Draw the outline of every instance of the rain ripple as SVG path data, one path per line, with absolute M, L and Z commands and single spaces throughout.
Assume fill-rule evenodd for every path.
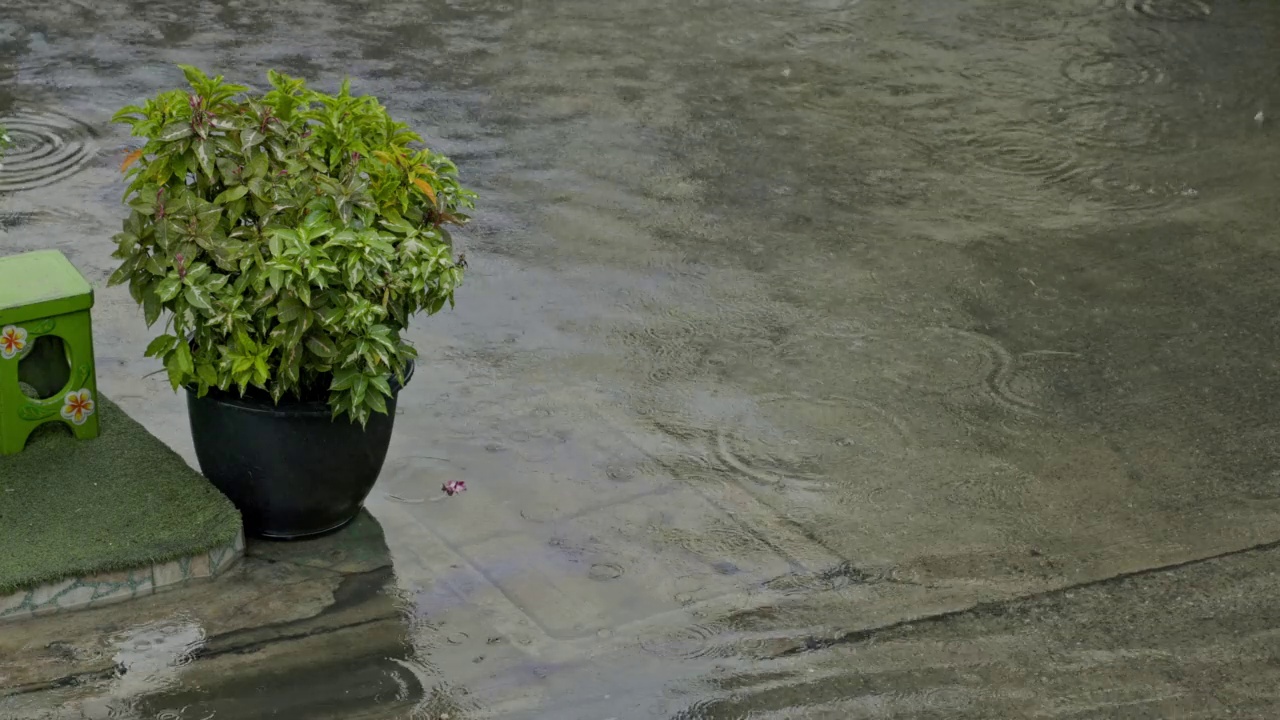
M 1114 150 L 1135 151 L 1149 153 L 1164 153 L 1181 140 L 1173 131 L 1171 119 L 1149 104 L 1127 105 L 1109 101 L 1087 101 L 1068 105 L 1052 104 L 1045 109 L 1046 118 L 1057 130 L 1079 145 Z
M 735 629 L 730 623 L 722 621 L 711 621 L 700 623 L 695 623 L 679 629 L 658 631 L 641 638 L 639 645 L 645 651 L 656 656 L 673 659 L 688 660 L 703 658 L 765 657 L 773 639 L 771 634 L 743 632 Z
M 1080 115 L 1069 118 L 1056 118 L 1057 123 L 994 129 L 986 134 L 957 137 L 948 147 L 935 148 L 935 152 L 957 152 L 957 171 L 968 173 L 973 165 L 992 174 L 991 181 L 974 185 L 975 190 L 1008 201 L 1035 203 L 1042 201 L 1047 187 L 1057 188 L 1074 201 L 1095 204 L 1105 211 L 1146 211 L 1164 208 L 1197 195 L 1193 188 L 1174 182 L 1145 180 L 1134 176 L 1135 168 L 1082 156 L 1082 151 L 1092 145 L 1121 149 L 1149 148 L 1152 153 L 1158 151 L 1163 126 L 1157 116 L 1148 116 L 1142 125 L 1112 125 L 1113 119 L 1125 117 L 1122 110 L 1109 115 Z M 1035 182 L 1000 182 L 1000 177 L 1029 179 Z M 1120 129 L 1128 135 L 1108 134 Z M 1078 128 L 1071 128 L 1066 122 L 1077 122 Z
M 856 41 L 856 32 L 858 25 L 855 21 L 830 18 L 785 33 L 784 43 L 788 48 L 798 51 L 822 50 L 826 51 L 854 45 Z
M 1081 159 L 1074 149 L 1036 129 L 1016 127 L 999 129 L 987 134 L 970 137 L 961 143 L 979 166 L 998 173 L 1038 177 L 1050 182 L 1064 180 L 1082 171 Z
M 13 146 L 5 152 L 0 170 L 0 192 L 13 192 L 43 187 L 65 179 L 80 171 L 94 156 L 96 152 L 94 140 L 96 133 L 91 126 L 68 116 L 50 111 L 28 111 L 0 118 L 0 125 L 7 127 Z
M 1002 7 L 991 8 L 986 11 L 967 14 L 961 18 L 961 26 L 971 30 L 980 37 L 1001 40 L 1028 41 L 1059 37 L 1067 28 L 1067 19 L 1054 13 L 1047 5 L 1036 4 L 1010 8 Z
M 1089 89 L 1106 91 L 1165 83 L 1168 79 L 1168 73 L 1160 64 L 1148 57 L 1116 53 L 1091 53 L 1087 55 L 1079 55 L 1068 60 L 1062 65 L 1061 72 L 1069 81 Z
M 1208 3 L 1201 0 L 1126 0 L 1126 8 L 1135 15 L 1139 15 L 1161 20 L 1174 21 L 1180 21 L 1203 20 L 1211 15 L 1212 9 Z

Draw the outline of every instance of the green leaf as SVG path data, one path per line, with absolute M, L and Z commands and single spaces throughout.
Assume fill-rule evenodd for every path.
M 293 231 L 280 228 L 274 228 L 269 231 L 268 246 L 272 255 L 276 257 L 283 255 L 284 251 L 284 242 L 286 237 L 292 240 L 296 240 L 297 236 Z
M 290 296 L 283 299 L 278 305 L 278 320 L 282 323 L 290 323 L 296 320 L 306 312 L 307 306 L 295 297 Z
M 141 107 L 134 105 L 127 105 L 116 112 L 112 117 L 111 123 L 122 123 L 136 115 L 144 117 L 147 115 L 146 111 Z
M 236 374 L 241 374 L 251 371 L 255 360 L 254 356 L 244 355 L 235 356 L 232 365 L 232 372 Z
M 230 278 L 230 275 L 216 275 L 208 282 L 204 284 L 204 288 L 211 294 L 217 292 L 227 285 Z
M 133 254 L 138 244 L 139 239 L 135 233 L 126 230 L 113 236 L 113 240 L 117 245 L 117 252 L 122 254 L 113 256 L 123 258 Z
M 255 127 L 250 127 L 242 130 L 241 135 L 242 150 L 247 153 L 252 148 L 260 144 L 266 136 Z
M 196 215 L 200 228 L 200 232 L 211 235 L 218 226 L 223 212 L 222 208 L 211 203 L 205 203 L 196 211 Z
M 145 323 L 149 327 L 153 325 L 159 317 L 163 309 L 163 305 L 154 287 L 147 287 L 142 294 L 142 299 Z
M 228 187 L 241 184 L 243 170 L 238 159 L 233 159 L 234 155 L 230 153 L 224 153 L 215 157 L 215 164 L 218 169 L 221 182 Z
M 217 196 L 213 202 L 217 205 L 224 205 L 243 198 L 247 193 L 249 189 L 247 186 L 242 184 L 226 189 Z
M 244 215 L 247 203 L 243 198 L 229 203 L 227 206 L 227 215 L 228 224 L 234 227 L 238 224 L 240 218 Z
M 260 386 L 264 384 L 269 380 L 271 373 L 264 357 L 260 356 L 254 359 L 254 383 Z
M 308 328 L 306 322 L 293 322 L 287 326 L 287 331 L 284 335 L 282 346 L 290 356 L 298 353 L 302 340 L 304 334 Z
M 379 375 L 370 377 L 370 384 L 377 388 L 382 395 L 391 396 L 392 392 L 387 378 L 381 375 Z
M 358 406 L 363 404 L 368 384 L 368 377 L 361 373 L 357 373 L 352 383 L 351 390 L 351 394 L 353 406 Z
M 172 388 L 176 390 L 181 387 L 185 380 L 185 374 L 182 370 L 178 358 L 178 354 L 175 352 L 166 357 L 164 363 Z
M 178 358 L 179 366 L 185 373 L 190 374 L 194 369 L 193 359 L 190 347 L 186 342 L 181 342 L 176 345 L 175 352 Z
M 403 235 L 410 235 L 415 233 L 416 229 L 415 227 L 397 215 L 390 219 L 385 219 L 380 221 L 380 225 L 388 229 Z
M 170 156 L 170 166 L 174 176 L 180 180 L 185 181 L 187 173 L 190 172 L 191 168 L 189 163 L 190 159 L 186 153 L 181 153 Z
M 250 304 L 249 308 L 250 312 L 257 312 L 274 301 L 277 296 L 277 290 L 273 288 L 264 288 L 253 300 Z
M 316 333 L 307 337 L 305 341 L 306 347 L 312 352 L 318 356 L 326 359 L 334 357 L 337 353 L 337 347 L 327 335 Z
M 172 352 L 165 358 L 165 366 L 169 376 L 171 384 L 175 390 L 182 385 L 186 383 L 188 378 L 194 369 L 193 360 L 189 344 L 183 343 L 178 343 Z
M 178 343 L 178 337 L 166 334 L 158 337 L 151 341 L 144 352 L 144 356 L 149 357 L 157 357 L 165 355 L 171 351 Z
M 241 151 L 241 147 L 226 136 L 218 135 L 209 138 L 209 142 L 212 143 L 215 151 L 215 164 L 217 164 L 216 159 L 219 155 L 239 155 Z M 228 123 L 221 121 L 215 119 L 212 124 L 215 128 L 224 129 L 228 129 Z
M 108 286 L 115 286 L 123 283 L 131 279 L 132 275 L 138 264 L 136 255 L 124 263 L 108 278 Z
M 156 288 L 156 293 L 161 301 L 166 303 L 174 299 L 178 294 L 182 287 L 180 279 L 175 274 L 167 277 L 159 282 Z
M 363 378 L 363 375 L 357 370 L 353 368 L 342 368 L 334 372 L 333 379 L 330 388 L 331 391 L 339 391 L 346 390 L 352 387 L 356 381 L 356 378 Z
M 208 363 L 202 363 L 196 366 L 196 374 L 202 382 L 212 386 L 217 384 L 218 380 L 217 372 L 213 365 Z
M 199 140 L 193 144 L 194 153 L 200 168 L 208 178 L 213 179 L 215 166 L 214 167 L 213 156 L 207 141 Z
M 194 132 L 189 121 L 176 121 L 163 127 L 154 139 L 164 142 L 171 142 L 193 136 Z
M 178 66 L 183 72 L 188 82 L 194 88 L 198 88 L 202 85 L 207 82 L 208 78 L 201 70 L 191 65 L 179 64 Z
M 321 309 L 318 313 L 322 326 L 331 328 L 341 319 L 343 312 L 341 308 L 332 306 Z
M 380 393 L 366 393 L 364 398 L 367 405 L 373 410 L 381 414 L 387 414 L 387 409 L 384 397 Z
M 208 291 L 204 288 L 199 286 L 188 286 L 184 295 L 188 303 L 193 307 L 205 310 L 211 309 L 210 299 Z
M 144 285 L 143 278 L 138 275 L 136 275 L 129 280 L 129 292 L 134 301 L 139 304 L 143 303 L 144 297 L 144 291 L 149 288 L 149 284 Z
M 262 179 L 267 174 L 269 167 L 269 161 L 266 153 L 262 151 L 257 151 L 252 154 L 245 171 L 246 175 L 252 178 Z M 261 195 L 261 193 L 255 190 L 255 195 Z
M 210 268 L 206 263 L 200 262 L 195 262 L 188 267 L 184 281 L 186 284 L 191 285 L 197 284 L 212 272 Z

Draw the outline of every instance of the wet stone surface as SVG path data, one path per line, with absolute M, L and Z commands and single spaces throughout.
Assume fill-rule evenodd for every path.
M 1241 0 L 965 0 L 943 3 L 825 0 L 529 3 L 515 0 L 50 3 L 8 0 L 0 24 L 0 111 L 18 145 L 0 176 L 0 249 L 61 248 L 96 285 L 95 338 L 101 389 L 192 462 L 183 401 L 141 353 L 150 337 L 125 290 L 105 287 L 129 137 L 107 122 L 115 108 L 181 82 L 173 62 L 188 62 L 258 84 L 271 66 L 333 88 L 346 73 L 454 158 L 483 199 L 475 224 L 458 235 L 471 267 L 456 310 L 413 325 L 422 367 L 402 396 L 394 442 L 365 524 L 322 544 L 253 547 L 236 573 L 202 587 L 0 631 L 0 717 L 263 717 L 640 718 L 1275 717 L 1275 542 L 1280 539 L 1273 293 L 1280 264 L 1274 208 L 1280 8 Z M 436 502 L 445 480 L 466 480 L 467 494 Z

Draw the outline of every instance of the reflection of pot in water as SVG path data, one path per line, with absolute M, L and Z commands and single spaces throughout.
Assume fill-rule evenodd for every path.
M 343 532 L 310 541 L 251 544 L 239 572 L 189 592 L 172 593 L 179 605 L 193 606 L 183 615 L 202 624 L 206 635 L 179 673 L 165 679 L 166 688 L 148 687 L 129 703 L 139 717 L 318 718 L 375 718 L 408 717 L 423 703 L 425 670 L 414 658 L 407 625 L 396 601 L 392 563 L 381 525 L 365 510 Z M 439 697 L 431 699 L 431 710 L 448 708 Z

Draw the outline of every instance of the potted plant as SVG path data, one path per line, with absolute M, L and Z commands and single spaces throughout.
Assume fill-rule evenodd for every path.
M 302 80 L 269 71 L 270 91 L 260 95 L 181 65 L 191 89 L 171 90 L 114 115 L 146 143 L 125 158 L 127 219 L 114 239 L 120 264 L 109 283 L 127 284 L 149 327 L 164 317 L 164 332 L 150 342 L 145 355 L 161 359 L 173 387 L 185 389 L 197 458 L 204 474 L 240 508 L 249 532 L 266 537 L 304 537 L 340 527 L 356 515 L 379 474 L 390 440 L 398 392 L 412 375 L 416 352 L 403 334 L 415 313 L 435 314 L 452 301 L 463 276 L 464 257 L 455 255 L 447 225 L 464 225 L 475 195 L 458 184 L 456 166 L 443 155 L 416 146 L 422 139 L 387 113 L 374 97 L 352 95 L 347 81 L 336 96 L 309 89 Z

